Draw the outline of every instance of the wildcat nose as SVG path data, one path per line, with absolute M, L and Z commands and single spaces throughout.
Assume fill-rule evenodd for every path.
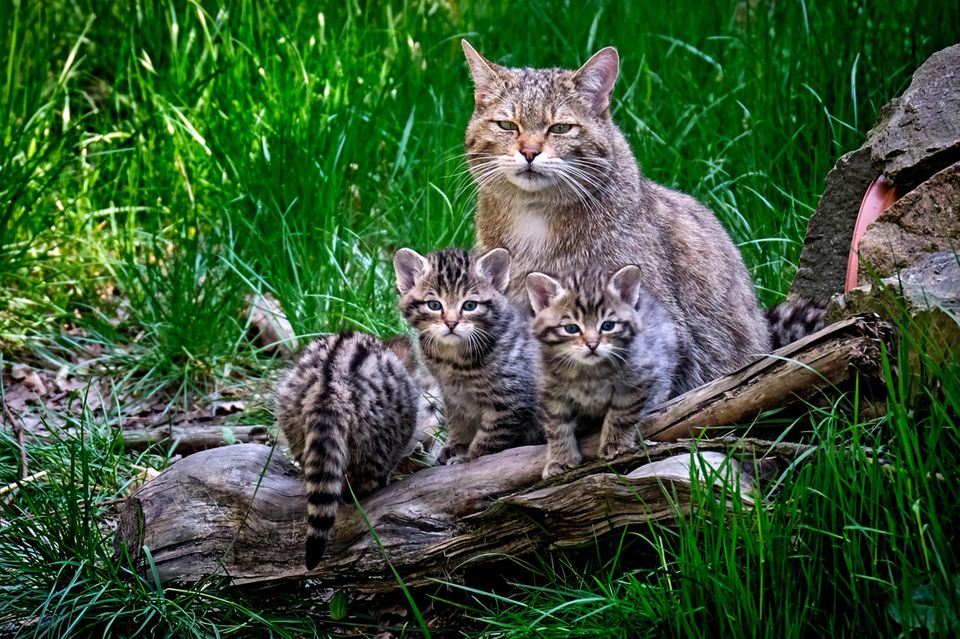
M 523 156 L 524 156 L 528 163 L 532 163 L 534 160 L 540 153 L 538 149 L 530 147 L 523 147 L 520 151 Z
M 446 320 L 445 323 L 451 332 L 453 332 L 459 322 L 456 320 Z

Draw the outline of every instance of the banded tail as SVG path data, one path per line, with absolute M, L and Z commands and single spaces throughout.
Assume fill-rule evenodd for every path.
M 306 439 L 302 460 L 307 498 L 307 531 L 305 561 L 308 570 L 315 568 L 324 554 L 341 500 L 341 495 L 349 457 L 348 442 L 350 427 L 348 423 L 349 416 L 336 409 L 330 401 L 316 408 L 306 426 Z
M 307 500 L 306 509 L 307 537 L 305 547 L 305 565 L 312 570 L 318 565 L 327 547 L 347 478 L 357 497 L 364 497 L 386 484 L 416 426 L 419 393 L 399 358 L 375 336 L 359 333 L 340 333 L 318 339 L 310 344 L 276 387 L 275 413 L 291 452 L 302 465 Z
M 815 332 L 823 328 L 825 324 L 825 308 L 818 305 L 810 299 L 798 297 L 786 300 L 767 310 L 766 314 L 770 328 L 772 350 L 775 350 Z

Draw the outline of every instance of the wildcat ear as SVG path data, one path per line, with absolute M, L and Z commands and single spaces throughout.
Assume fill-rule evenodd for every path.
M 634 265 L 627 265 L 619 270 L 610 278 L 608 286 L 609 290 L 626 304 L 635 309 L 639 301 L 640 294 L 641 272 L 639 267 Z
M 489 280 L 493 287 L 502 293 L 505 293 L 509 283 L 511 259 L 509 252 L 503 248 L 496 248 L 483 255 L 477 262 L 477 268 L 480 273 Z
M 535 313 L 539 313 L 543 309 L 547 307 L 562 291 L 562 289 L 559 282 L 546 274 L 537 272 L 530 272 L 526 278 L 526 286 L 531 305 Z
M 499 66 L 487 60 L 480 54 L 464 39 L 461 43 L 475 83 L 475 100 L 478 104 L 483 102 L 487 96 L 491 93 L 496 85 L 503 84 L 498 74 Z
M 595 54 L 574 74 L 573 79 L 577 87 L 589 97 L 592 104 L 592 113 L 601 114 L 609 108 L 611 96 L 619 71 L 619 55 L 614 47 L 606 47 Z
M 401 248 L 396 253 L 393 260 L 396 277 L 397 287 L 399 294 L 403 295 L 413 288 L 417 280 L 429 271 L 429 261 L 424 257 L 413 250 L 408 248 Z

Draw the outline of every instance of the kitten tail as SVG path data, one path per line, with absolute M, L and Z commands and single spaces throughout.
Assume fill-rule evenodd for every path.
M 317 566 L 324 553 L 340 502 L 348 456 L 347 446 L 348 416 L 328 405 L 321 408 L 312 415 L 307 427 L 307 433 L 303 464 L 307 497 L 307 515 L 308 533 L 306 541 L 306 566 L 309 571 Z
M 825 326 L 825 308 L 807 298 L 797 297 L 788 299 L 772 308 L 768 309 L 766 313 L 770 329 L 772 350 L 775 350 L 818 331 Z

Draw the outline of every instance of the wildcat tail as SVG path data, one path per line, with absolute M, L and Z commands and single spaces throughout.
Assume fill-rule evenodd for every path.
M 772 347 L 773 351 L 822 329 L 825 323 L 825 308 L 806 298 L 799 297 L 786 300 L 772 308 L 768 309 L 766 313 L 770 329 Z
M 305 562 L 308 570 L 315 568 L 323 556 L 340 502 L 345 471 L 348 461 L 347 435 L 348 431 L 346 417 L 329 405 L 320 407 L 313 415 L 307 431 L 303 461 L 307 502 L 307 532 Z

